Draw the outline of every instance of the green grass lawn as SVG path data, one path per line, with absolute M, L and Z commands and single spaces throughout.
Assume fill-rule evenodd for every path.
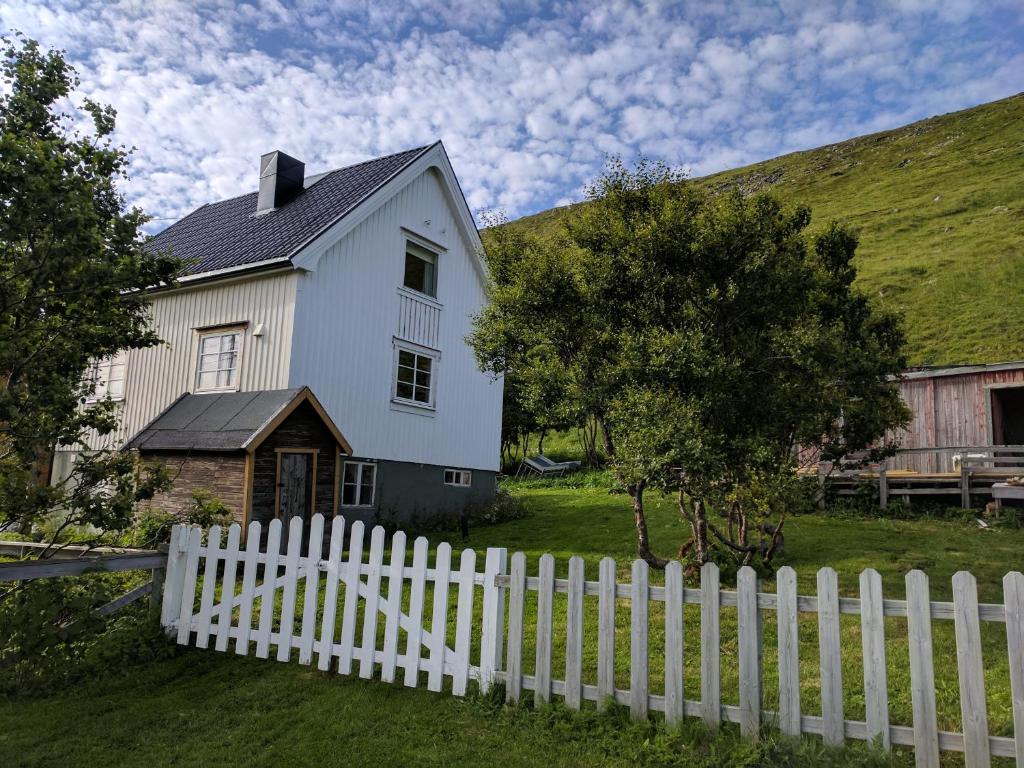
M 75 691 L 44 698 L 0 702 L 0 754 L 16 758 L 12 765 L 89 764 L 207 764 L 540 765 L 818 765 L 831 758 L 823 753 L 806 756 L 815 742 L 797 749 L 800 759 L 768 758 L 728 739 L 708 745 L 692 732 L 685 738 L 672 736 L 662 727 L 628 725 L 618 716 L 570 716 L 558 709 L 536 714 L 374 682 L 319 674 L 304 667 L 193 650 L 174 658 L 86 684 Z M 982 531 L 966 523 L 935 520 L 893 521 L 819 515 L 793 518 L 787 524 L 787 550 L 782 562 L 797 569 L 802 594 L 813 594 L 816 568 L 828 563 L 838 571 L 842 593 L 855 596 L 858 571 L 869 566 L 881 571 L 887 597 L 902 598 L 905 571 L 923 567 L 931 576 L 933 599 L 951 599 L 950 575 L 964 567 L 977 575 L 982 602 L 998 602 L 1002 574 L 1024 564 L 1024 531 Z M 580 554 L 587 561 L 587 578 L 596 578 L 597 562 L 607 554 L 618 559 L 620 579 L 626 582 L 634 545 L 628 499 L 601 488 L 573 489 L 516 485 L 514 490 L 533 513 L 526 519 L 474 530 L 465 544 L 481 553 L 490 545 L 527 552 L 532 573 L 544 551 L 556 554 L 558 576 L 564 576 L 569 555 Z M 1003 735 L 1011 733 L 1004 626 L 990 623 L 983 634 L 991 732 Z M 935 623 L 936 667 L 940 728 L 960 730 L 952 622 Z M 890 618 L 887 623 L 891 717 L 893 723 L 910 724 L 905 621 Z M 858 620 L 852 615 L 842 621 L 847 718 L 864 718 Z M 804 713 L 817 714 L 817 633 L 813 615 L 802 620 L 801 660 Z M 686 534 L 671 502 L 650 499 L 651 534 L 654 548 L 666 554 L 675 550 Z M 723 609 L 723 703 L 737 703 L 734 612 Z M 698 699 L 699 622 L 694 609 L 686 614 L 686 696 Z M 584 664 L 586 682 L 596 682 L 596 598 L 587 598 Z M 618 687 L 628 688 L 628 600 L 618 605 L 617 659 Z M 775 708 L 774 617 L 765 614 L 765 707 Z M 661 605 L 651 605 L 651 689 L 661 690 Z M 555 677 L 563 677 L 565 602 L 556 598 Z M 533 670 L 534 628 L 528 621 L 524 653 L 527 674 Z M 845 761 L 866 759 L 860 749 L 844 755 Z M 945 764 L 962 764 L 958 755 L 949 755 Z M 910 756 L 900 751 L 895 763 L 905 764 Z M 56 738 L 58 724 L 67 730 Z
M 838 571 L 841 595 L 857 596 L 859 572 L 870 567 L 881 572 L 886 598 L 903 599 L 905 572 L 918 567 L 930 575 L 932 600 L 952 600 L 951 577 L 957 570 L 970 570 L 977 578 L 981 602 L 1001 602 L 1001 580 L 1006 571 L 1024 568 L 1024 530 L 982 530 L 972 523 L 928 519 L 908 521 L 817 515 L 791 518 L 786 527 L 786 553 L 778 564 L 795 568 L 801 594 L 815 594 L 817 569 L 827 564 Z M 474 548 L 501 544 L 530 554 L 531 573 L 536 567 L 536 556 L 545 550 L 557 555 L 556 576 L 565 577 L 569 555 L 580 554 L 586 561 L 587 579 L 597 579 L 597 562 L 607 554 L 617 559 L 620 581 L 628 581 L 634 543 L 628 498 L 597 489 L 533 489 L 521 491 L 536 515 L 525 521 L 492 527 L 472 533 L 470 543 Z M 982 629 L 991 734 L 1012 735 L 1005 628 L 1003 624 L 983 623 Z M 959 731 L 960 717 L 953 622 L 936 620 L 933 630 L 940 729 Z M 889 617 L 886 621 L 891 722 L 908 725 L 912 724 L 906 620 Z M 844 687 L 847 719 L 864 719 L 863 681 L 859 616 L 842 616 Z M 801 667 L 803 712 L 819 714 L 817 627 L 815 614 L 801 615 Z M 650 533 L 655 550 L 669 556 L 687 536 L 672 500 L 649 499 Z M 736 619 L 734 609 L 722 609 L 723 703 L 738 704 L 737 666 L 729 663 L 736 653 Z M 686 697 L 699 699 L 699 609 L 689 605 L 685 618 L 686 664 Z M 765 613 L 764 704 L 769 710 L 777 707 L 776 628 L 773 614 Z M 650 610 L 651 686 L 654 693 L 662 690 L 663 660 L 654 649 L 663 648 L 663 605 L 654 603 Z M 617 686 L 628 689 L 629 600 L 622 600 L 617 610 Z M 590 664 L 585 682 L 596 683 L 596 636 L 585 636 L 585 664 Z M 531 673 L 534 644 L 530 626 L 526 632 L 526 672 Z M 556 622 L 555 671 L 564 660 L 558 644 L 565 625 Z M 555 616 L 564 620 L 565 596 L 556 595 Z M 587 612 L 592 625 L 596 625 L 596 598 L 588 598 Z M 773 592 L 775 584 L 765 583 L 764 590 Z M 659 574 L 652 574 L 652 583 L 660 583 Z

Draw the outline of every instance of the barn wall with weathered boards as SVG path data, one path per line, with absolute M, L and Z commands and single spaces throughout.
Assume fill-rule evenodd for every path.
M 485 304 L 486 296 L 475 255 L 461 230 L 436 170 L 426 169 L 325 252 L 314 269 L 299 278 L 290 382 L 309 385 L 351 444 L 355 455 L 377 459 L 493 471 L 498 470 L 502 385 L 477 369 L 473 353 L 465 340 L 471 329 L 471 316 Z M 393 401 L 396 345 L 404 343 L 437 356 L 434 369 L 436 400 L 433 408 L 416 407 Z M 439 248 L 436 300 L 402 288 L 406 238 L 421 239 Z
M 203 286 L 186 287 L 154 295 L 152 303 L 153 326 L 164 343 L 150 348 L 129 350 L 127 362 L 124 400 L 120 403 L 121 421 L 118 431 L 105 439 L 93 434 L 88 441 L 91 448 L 118 447 L 133 436 L 183 393 L 194 390 L 200 329 L 233 325 L 244 326 L 239 370 L 241 391 L 287 388 L 297 277 L 293 271 L 258 278 L 248 277 L 234 281 L 221 281 Z M 261 324 L 261 336 L 252 335 Z
M 969 369 L 963 373 L 951 373 L 949 368 L 930 376 L 915 372 L 900 382 L 900 390 L 904 401 L 914 414 L 907 428 L 896 434 L 901 448 L 962 447 L 992 445 L 993 439 L 989 410 L 990 388 L 1018 383 L 1024 386 L 1024 364 L 1017 368 Z M 954 470 L 949 456 L 938 458 L 931 454 L 915 455 L 899 455 L 888 462 L 889 469 L 907 469 L 924 472 L 946 472 Z

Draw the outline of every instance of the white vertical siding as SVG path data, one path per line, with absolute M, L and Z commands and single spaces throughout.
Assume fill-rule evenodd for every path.
M 358 456 L 488 470 L 498 469 L 502 384 L 479 372 L 465 338 L 471 329 L 471 315 L 480 309 L 486 297 L 468 249 L 435 172 L 427 170 L 399 192 L 325 253 L 314 270 L 298 278 L 295 327 L 289 386 L 309 385 L 349 440 Z M 401 337 L 441 351 L 435 374 L 436 410 L 427 416 L 412 409 L 397 410 L 391 402 L 395 337 Z M 445 248 L 438 261 L 437 300 L 442 306 L 438 311 L 404 302 L 398 289 L 403 280 L 405 235 L 403 227 Z
M 120 428 L 115 435 L 104 440 L 92 435 L 90 446 L 96 448 L 106 445 L 117 447 L 136 433 L 180 395 L 193 389 L 198 339 L 197 328 L 246 322 L 240 365 L 240 388 L 244 391 L 287 388 L 297 275 L 290 272 L 181 289 L 153 296 L 152 313 L 154 326 L 163 343 L 157 347 L 129 351 L 126 383 Z M 263 323 L 262 337 L 252 336 L 256 326 Z

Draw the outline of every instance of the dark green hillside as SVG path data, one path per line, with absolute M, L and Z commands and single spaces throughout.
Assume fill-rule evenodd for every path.
M 717 191 L 737 186 L 746 192 L 769 190 L 788 200 L 812 206 L 814 226 L 836 218 L 855 226 L 860 233 L 859 268 L 861 285 L 888 306 L 905 314 L 911 364 L 943 364 L 1024 359 L 1024 93 L 1010 98 L 901 127 L 694 180 Z M 554 209 L 518 221 L 546 237 L 557 233 L 567 209 Z

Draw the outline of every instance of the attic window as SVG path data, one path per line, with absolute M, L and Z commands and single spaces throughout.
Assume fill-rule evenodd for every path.
M 404 279 L 403 283 L 405 287 L 436 298 L 436 280 L 437 254 L 424 247 L 407 240 L 406 245 Z

